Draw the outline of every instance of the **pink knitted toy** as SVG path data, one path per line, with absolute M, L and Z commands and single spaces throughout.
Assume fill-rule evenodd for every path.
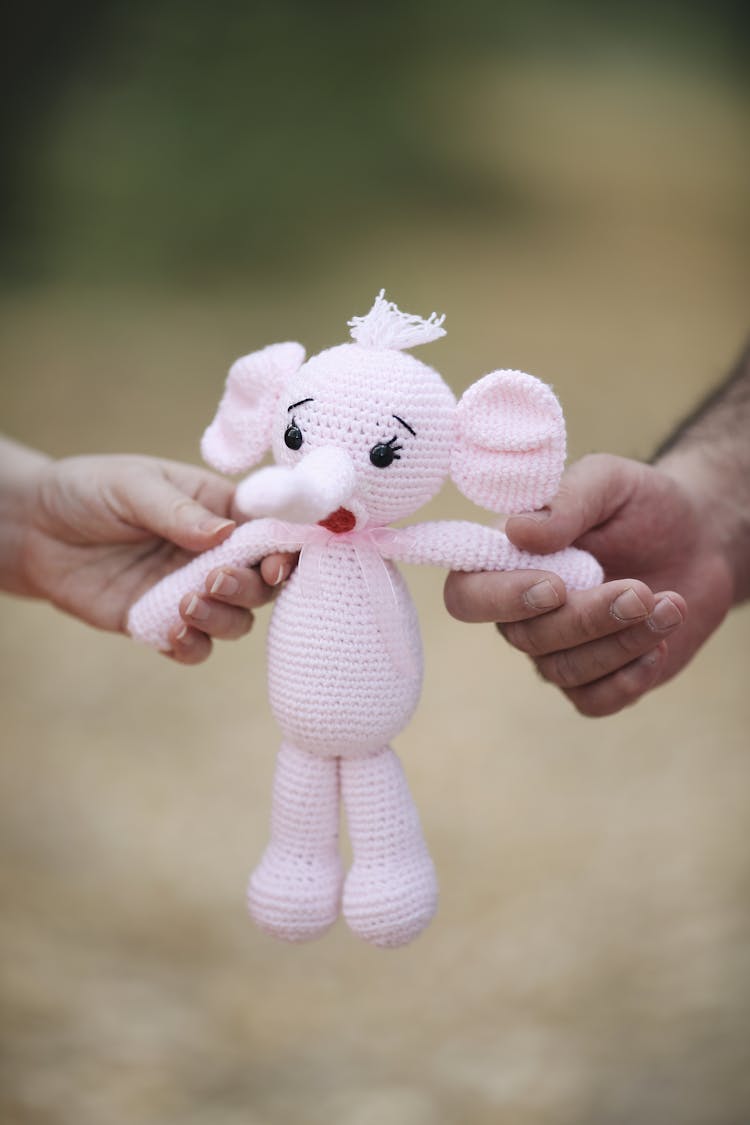
M 133 637 L 165 650 L 169 631 L 180 623 L 178 607 L 184 594 L 202 588 L 209 571 L 220 566 L 252 566 L 272 551 L 301 551 L 300 562 L 275 603 L 268 638 L 270 702 L 283 735 L 275 776 L 270 842 L 249 884 L 249 908 L 259 927 L 278 937 L 297 942 L 319 936 L 342 912 L 353 932 L 378 946 L 399 946 L 412 940 L 432 919 L 438 898 L 435 872 L 400 763 L 388 744 L 413 715 L 421 690 L 422 656 L 416 611 L 394 562 L 430 564 L 463 572 L 537 567 L 557 572 L 571 588 L 586 588 L 601 582 L 601 568 L 591 556 L 573 548 L 541 558 L 518 551 L 501 531 L 471 522 L 428 522 L 395 529 L 386 525 L 413 514 L 436 494 L 449 474 L 465 497 L 496 513 L 540 508 L 555 495 L 565 458 L 565 427 L 560 407 L 550 388 L 520 371 L 497 370 L 470 386 L 458 403 L 439 373 L 402 350 L 444 336 L 443 318 L 419 319 L 402 313 L 380 293 L 368 315 L 350 321 L 352 342 L 329 348 L 307 361 L 299 343 L 279 343 L 239 359 L 231 368 L 220 407 L 201 444 L 205 460 L 221 471 L 235 474 L 257 463 L 271 447 L 277 465 L 257 471 L 237 486 L 237 504 L 252 520 L 240 526 L 227 541 L 156 585 L 132 608 L 128 626 Z M 338 849 L 340 795 L 347 813 L 354 862 L 345 880 Z

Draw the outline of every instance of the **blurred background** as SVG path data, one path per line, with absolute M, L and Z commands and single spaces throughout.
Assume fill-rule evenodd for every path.
M 265 699 L 262 612 L 249 640 L 219 647 L 208 665 L 187 670 L 39 605 L 4 599 L 2 629 L 0 1117 L 4 1125 L 170 1125 L 453 1125 L 663 1125 L 734 1125 L 750 1119 L 750 1001 L 748 609 L 735 612 L 681 677 L 617 718 L 583 720 L 487 627 L 460 626 L 443 612 L 441 573 L 407 572 L 423 622 L 428 671 L 420 712 L 397 742 L 440 870 L 440 915 L 413 947 L 385 954 L 360 945 L 341 924 L 318 944 L 289 948 L 260 935 L 244 916 L 244 883 L 265 842 L 276 733 Z M 232 359 L 278 339 L 301 339 L 311 352 L 346 338 L 345 320 L 367 310 L 381 285 L 405 310 L 447 312 L 447 338 L 423 351 L 458 391 L 492 368 L 519 366 L 554 384 L 568 416 L 571 459 L 596 448 L 641 458 L 728 368 L 748 332 L 748 17 L 741 3 L 425 3 L 179 3 L 175 0 L 41 3 L 7 12 L 0 53 L 0 414 L 5 432 L 52 454 L 135 451 L 194 461 Z M 448 491 L 428 514 L 483 517 Z

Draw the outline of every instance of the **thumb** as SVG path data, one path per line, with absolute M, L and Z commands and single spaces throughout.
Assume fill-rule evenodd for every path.
M 129 498 L 130 520 L 144 530 L 161 537 L 189 551 L 202 551 L 223 541 L 236 527 L 236 522 L 206 507 L 163 475 L 150 474 L 133 482 Z
M 563 475 L 558 493 L 546 508 L 509 517 L 504 529 L 511 542 L 520 549 L 533 553 L 544 554 L 561 550 L 575 543 L 588 531 L 609 519 L 627 499 L 633 490 L 634 476 L 641 468 L 637 463 L 608 454 L 591 454 L 573 464 Z

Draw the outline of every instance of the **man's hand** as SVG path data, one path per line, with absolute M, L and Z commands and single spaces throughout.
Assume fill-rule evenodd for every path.
M 558 686 L 583 715 L 603 716 L 615 713 L 679 671 L 724 618 L 735 596 L 732 574 L 709 504 L 700 501 L 666 460 L 662 469 L 610 455 L 590 455 L 573 465 L 564 476 L 559 493 L 548 510 L 509 518 L 504 530 L 515 545 L 532 553 L 547 553 L 573 545 L 590 551 L 602 564 L 608 582 L 590 591 L 567 593 L 558 577 L 540 572 L 449 575 L 444 593 L 448 610 L 462 621 L 495 621 L 508 641 L 531 657 L 543 678 Z
M 106 630 L 124 631 L 129 608 L 151 585 L 186 562 L 196 553 L 217 545 L 230 535 L 235 526 L 232 514 L 233 484 L 212 473 L 192 466 L 140 456 L 83 456 L 56 461 L 40 460 L 32 472 L 24 472 L 14 519 L 21 524 L 18 576 L 12 587 L 18 592 L 43 598 L 88 623 Z M 245 634 L 252 626 L 252 610 L 270 600 L 291 569 L 291 558 L 278 555 L 267 557 L 258 569 L 213 571 L 204 589 L 188 596 L 180 607 L 183 624 L 173 638 L 173 658 L 183 663 L 196 664 L 210 655 L 212 638 L 231 639 Z

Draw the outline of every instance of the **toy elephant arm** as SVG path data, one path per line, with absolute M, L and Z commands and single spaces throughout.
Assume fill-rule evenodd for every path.
M 556 573 L 572 589 L 587 589 L 597 585 L 603 580 L 602 568 L 590 553 L 572 547 L 545 555 L 534 555 L 517 549 L 502 531 L 467 521 L 440 521 L 418 524 L 395 530 L 381 548 L 383 556 L 397 562 L 434 565 L 453 570 L 466 571 L 491 571 L 529 569 L 547 570 Z
M 298 550 L 301 544 L 293 525 L 282 525 L 276 520 L 263 519 L 243 524 L 222 544 L 201 554 L 179 570 L 167 576 L 154 586 L 131 607 L 127 624 L 128 631 L 134 639 L 165 652 L 171 648 L 168 638 L 170 631 L 182 623 L 179 612 L 180 600 L 188 593 L 202 588 L 207 577 L 213 569 L 224 566 L 249 567 L 259 562 L 263 557 L 276 550 L 291 551 Z

